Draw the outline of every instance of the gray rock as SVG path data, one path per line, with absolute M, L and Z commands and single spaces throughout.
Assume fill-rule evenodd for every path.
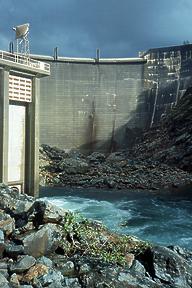
M 76 288 L 81 288 L 82 287 L 79 283 L 79 282 L 78 278 L 69 278 L 65 277 L 64 280 L 66 281 L 64 281 L 67 286 L 67 287 Z
M 8 267 L 8 266 L 7 262 L 1 261 L 0 264 L 0 269 L 7 269 Z
M 46 287 L 53 288 L 68 288 L 65 286 L 63 286 L 61 282 L 57 282 L 59 283 L 52 283 Z
M 9 276 L 8 269 L 0 269 L 0 272 L 7 280 Z
M 4 233 L 7 237 L 8 236 L 12 233 L 15 228 L 15 221 L 11 216 L 7 214 L 3 211 L 1 209 L 0 214 L 0 228 Z
M 50 270 L 49 271 L 46 275 L 44 275 L 38 278 L 40 282 L 43 286 L 47 286 L 52 283 L 61 283 L 61 282 L 64 278 L 60 271 Z
M 5 245 L 5 249 L 6 255 L 12 258 L 14 258 L 20 255 L 24 254 L 24 246 L 22 245 L 16 245 L 13 243 L 11 244 L 7 244 Z
M 146 272 L 146 271 L 143 265 L 137 260 L 135 260 L 133 265 L 132 266 L 130 270 L 132 274 L 138 275 L 139 274 L 143 276 L 144 278 L 144 276 Z
M 106 161 L 109 162 L 119 162 L 127 159 L 126 158 L 126 157 L 123 153 L 119 152 L 115 152 L 113 153 L 112 153 L 107 157 Z
M 23 214 L 21 213 L 27 212 L 32 205 L 34 201 L 34 198 L 26 195 L 27 194 L 22 194 L 16 191 L 11 190 L 10 188 L 6 187 L 5 189 L 1 190 L 0 197 L 0 208 L 8 213 L 7 211 L 10 211 L 11 214 L 16 215 Z
M 143 288 L 149 288 L 147 287 L 154 288 L 159 288 L 164 287 L 161 283 L 159 284 L 151 280 L 150 278 L 146 277 L 141 277 L 137 275 L 132 275 L 131 273 L 121 272 L 120 272 L 117 279 L 120 285 L 116 287 L 126 287 Z M 175 286 L 174 288 L 176 288 Z
M 87 159 L 90 161 L 88 162 L 95 163 L 101 163 L 105 161 L 105 155 L 99 152 L 93 152 L 92 154 L 87 157 Z
M 12 274 L 9 281 L 12 287 L 15 288 L 19 288 L 20 286 L 20 285 L 17 274 L 15 273 L 13 274 Z
M 36 259 L 35 258 L 31 256 L 25 255 L 26 256 L 21 256 L 18 261 L 10 266 L 10 271 L 13 273 L 21 273 L 29 269 L 33 266 L 35 265 L 36 261 Z
M 128 282 L 135 283 L 135 279 L 133 279 L 133 276 L 128 273 L 120 272 L 118 276 L 118 281 L 123 282 Z
M 8 271 L 8 266 L 7 262 L 0 262 L 0 272 L 7 280 L 9 276 Z
M 104 180 L 104 183 L 110 188 L 114 188 L 116 185 L 116 181 L 115 183 L 114 178 L 110 177 L 106 177 Z
M 187 288 L 191 286 L 187 284 L 192 282 L 192 270 L 191 266 L 184 258 L 174 251 L 168 248 L 160 246 L 157 246 L 152 249 L 153 255 L 153 261 L 154 265 L 155 277 L 163 281 L 165 281 L 173 285 L 175 285 L 174 287 L 178 287 L 176 285 L 180 285 L 179 287 L 183 287 Z
M 0 232 L 0 256 L 1 258 L 5 249 L 4 234 L 4 233 L 1 229 Z
M 8 266 L 7 262 L 0 262 L 0 272 L 7 280 L 9 276 L 8 271 Z
M 6 288 L 6 285 L 8 285 L 8 281 L 4 276 L 4 275 L 0 273 L 0 287 L 4 288 L 5 286 Z M 10 286 L 7 286 L 8 287 Z M 4 286 L 3 286 L 3 285 L 4 285 Z
M 79 270 L 79 274 L 83 274 L 88 273 L 91 271 L 91 267 L 87 264 L 85 263 L 81 265 Z
M 53 261 L 50 259 L 44 256 L 43 256 L 39 258 L 38 258 L 36 262 L 44 265 L 50 268 L 54 267 L 53 266 Z
M 38 231 L 34 231 L 30 232 L 26 235 L 23 238 L 24 250 L 26 254 L 31 255 L 35 257 L 38 257 L 43 256 L 55 251 L 58 247 L 60 241 L 62 237 L 62 233 L 60 228 L 55 224 L 52 224 L 48 223 L 50 224 L 46 224 L 39 229 Z
M 42 222 L 41 224 L 46 223 L 60 223 L 65 215 L 67 211 L 56 206 L 45 200 L 36 200 L 34 204 L 34 206 L 39 207 L 43 205 L 41 204 L 44 204 L 44 209 L 43 213 Z M 38 216 L 38 207 L 36 211 L 36 212 Z
M 89 165 L 83 160 L 77 159 L 73 159 L 69 158 L 71 159 L 63 159 L 59 164 L 59 169 L 60 167 L 61 171 L 65 171 L 68 174 L 83 174 L 87 172 L 89 167 Z
M 75 271 L 75 267 L 73 262 L 71 261 L 67 261 L 69 262 L 64 263 L 61 268 L 60 270 L 61 272 L 64 276 L 68 276 L 73 275 Z

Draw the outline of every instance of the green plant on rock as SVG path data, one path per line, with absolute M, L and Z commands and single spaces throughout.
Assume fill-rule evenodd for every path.
M 78 214 L 75 214 L 70 212 L 66 214 L 64 219 L 63 232 L 64 237 L 62 245 L 65 252 L 68 256 L 76 253 L 76 252 L 82 255 L 89 255 L 89 256 L 104 260 L 106 262 L 112 263 L 116 263 L 122 265 L 126 265 L 127 261 L 126 256 L 129 252 L 130 253 L 137 255 L 145 251 L 149 246 L 147 242 L 140 241 L 136 238 L 129 236 L 121 236 L 108 231 L 104 226 L 96 222 L 89 221 Z

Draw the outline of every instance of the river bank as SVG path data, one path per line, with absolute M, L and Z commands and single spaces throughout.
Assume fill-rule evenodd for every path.
M 112 153 L 108 156 L 98 152 L 94 152 L 87 156 L 82 154 L 78 151 L 73 150 L 68 153 L 57 148 L 46 145 L 42 145 L 40 149 L 40 186 L 80 187 L 89 188 L 89 187 L 117 189 L 137 189 L 154 190 L 162 188 L 170 188 L 192 183 L 192 174 L 177 167 L 170 166 L 164 163 L 146 157 L 146 159 L 136 158 L 131 157 L 129 151 L 123 151 Z
M 144 242 L 132 236 L 122 236 L 109 231 L 102 224 L 82 218 L 65 210 L 59 208 L 45 201 L 20 194 L 16 191 L 12 190 L 1 184 L 0 192 L 0 287 L 4 288 L 13 287 L 33 288 L 49 287 L 56 288 L 69 287 L 74 288 L 109 287 L 156 288 L 160 287 L 189 288 L 192 284 L 192 252 L 177 246 L 164 247 Z
M 87 218 L 102 222 L 107 228 L 116 233 L 134 235 L 140 239 L 161 245 L 177 245 L 192 250 L 192 192 L 191 186 L 180 189 L 166 190 L 156 190 L 152 191 L 142 190 L 122 190 L 110 189 L 82 188 L 67 188 L 45 187 L 41 188 L 40 196 L 61 208 L 68 209 L 73 212 L 80 214 Z

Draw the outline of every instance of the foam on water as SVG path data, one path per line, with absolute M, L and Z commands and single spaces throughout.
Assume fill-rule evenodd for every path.
M 72 194 L 43 198 L 58 206 L 71 211 L 80 213 L 84 216 L 96 220 L 101 221 L 109 228 L 116 232 L 125 234 L 134 235 L 144 240 L 148 240 L 157 243 L 167 245 L 179 245 L 187 248 L 192 249 L 192 203 L 191 199 L 169 199 L 163 198 L 158 195 L 151 195 L 147 197 L 143 194 L 126 194 L 122 197 L 118 197 L 119 192 L 116 192 L 117 196 L 112 197 L 108 194 L 105 198 L 105 192 L 98 192 L 94 196 L 90 194 L 90 199 L 87 192 L 86 195 L 79 193 L 75 194 L 75 190 Z

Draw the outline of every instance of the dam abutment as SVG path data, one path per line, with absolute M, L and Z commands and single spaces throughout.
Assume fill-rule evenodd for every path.
M 40 143 L 58 147 L 62 149 L 67 149 L 76 148 L 86 152 L 98 150 L 109 151 L 118 148 L 125 147 L 132 143 L 132 139 L 135 130 L 139 130 L 156 125 L 164 114 L 166 114 L 177 102 L 191 84 L 192 80 L 192 44 L 177 46 L 152 49 L 142 54 L 142 58 L 123 58 L 109 59 L 77 58 L 73 58 L 59 57 L 55 58 L 46 56 L 34 56 L 37 58 L 49 63 L 51 67 L 51 75 L 40 80 L 41 84 L 40 91 L 41 95 L 40 104 Z

